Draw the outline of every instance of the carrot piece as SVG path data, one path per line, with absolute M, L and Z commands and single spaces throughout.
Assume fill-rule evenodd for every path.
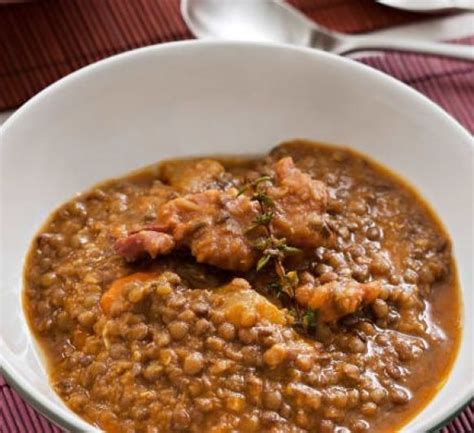
M 120 278 L 116 280 L 111 284 L 109 288 L 102 296 L 100 300 L 100 305 L 105 314 L 108 315 L 111 313 L 112 307 L 114 303 L 122 298 L 123 289 L 125 285 L 134 281 L 143 282 L 147 281 L 156 277 L 155 273 L 138 272 L 127 276 Z

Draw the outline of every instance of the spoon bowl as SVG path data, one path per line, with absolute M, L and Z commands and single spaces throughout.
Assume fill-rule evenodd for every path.
M 184 20 L 195 35 L 202 39 L 214 39 L 237 40 L 261 42 L 287 43 L 296 45 L 307 46 L 311 43 L 311 33 L 319 27 L 297 10 L 285 4 L 277 3 L 277 8 L 273 2 L 263 1 L 207 0 L 182 0 L 181 9 Z

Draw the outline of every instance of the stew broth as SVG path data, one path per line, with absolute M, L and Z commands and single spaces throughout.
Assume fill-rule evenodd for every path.
M 153 433 L 174 431 L 207 432 L 394 432 L 421 411 L 445 382 L 457 353 L 461 334 L 460 291 L 448 235 L 423 199 L 400 178 L 364 156 L 347 149 L 296 140 L 276 147 L 267 157 L 166 161 L 99 185 L 75 197 L 55 211 L 33 241 L 25 269 L 24 303 L 31 327 L 48 360 L 51 385 L 70 408 L 84 419 L 108 432 Z

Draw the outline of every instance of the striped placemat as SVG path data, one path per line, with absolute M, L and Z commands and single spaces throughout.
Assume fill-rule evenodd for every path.
M 182 20 L 179 10 L 179 0 L 38 0 L 27 3 L 0 5 L 0 110 L 17 107 L 47 85 L 82 66 L 119 52 L 151 44 L 191 38 L 191 34 Z M 373 0 L 290 0 L 299 8 L 321 24 L 336 30 L 350 32 L 361 32 L 422 19 L 425 17 L 377 5 Z
M 24 402 L 14 390 L 5 382 L 4 378 L 0 374 L 0 433 L 62 433 L 61 429 L 55 426 Z
M 362 62 L 395 77 L 424 94 L 443 108 L 471 132 L 474 133 L 474 63 L 458 61 L 442 58 L 419 56 L 420 55 L 391 53 L 381 56 L 374 56 L 362 59 Z M 457 41 L 466 44 L 474 45 L 474 36 Z
M 0 110 L 17 107 L 50 83 L 87 64 L 123 51 L 151 44 L 193 38 L 179 14 L 179 0 L 40 0 L 29 3 L 10 5 L 0 5 Z M 364 63 L 392 75 L 423 93 L 447 110 L 465 127 L 474 133 L 474 66 L 470 63 L 405 54 L 390 54 L 362 59 Z M 291 0 L 289 1 L 317 22 L 335 30 L 349 32 L 362 32 L 423 19 L 419 15 L 397 11 L 375 4 L 373 0 Z M 24 402 L 0 375 L 0 433 L 61 433 L 60 429 L 54 426 Z M 472 402 L 455 420 L 442 429 L 442 433 L 474 433 L 474 406 Z M 462 42 L 474 44 L 474 36 Z

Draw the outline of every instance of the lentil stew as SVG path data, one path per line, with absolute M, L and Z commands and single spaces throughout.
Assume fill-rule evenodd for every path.
M 385 168 L 352 150 L 298 140 L 282 144 L 264 157 L 174 160 L 158 163 L 121 178 L 107 181 L 73 198 L 55 211 L 33 241 L 25 268 L 24 303 L 30 325 L 47 359 L 52 387 L 75 413 L 109 433 L 201 432 L 315 432 L 320 433 L 395 432 L 424 407 L 445 382 L 456 356 L 461 335 L 461 297 L 449 238 L 431 209 L 410 186 Z

